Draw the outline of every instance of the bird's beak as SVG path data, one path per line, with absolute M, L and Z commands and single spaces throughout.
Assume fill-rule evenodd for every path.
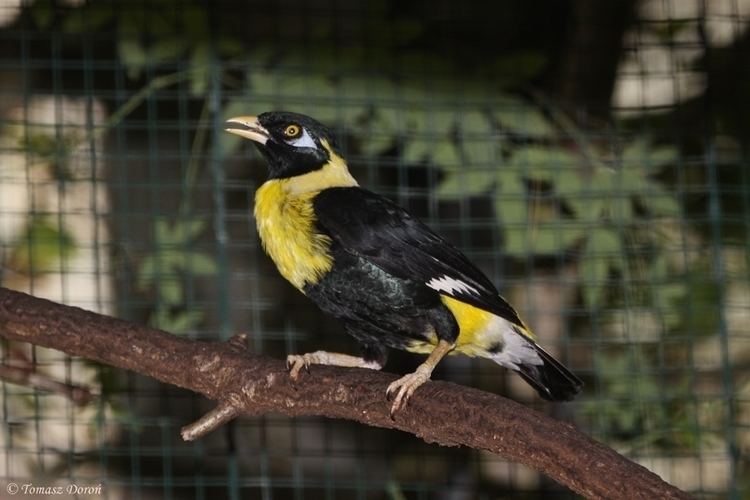
M 230 133 L 238 135 L 256 142 L 265 145 L 270 137 L 269 133 L 264 127 L 260 125 L 256 116 L 242 116 L 229 119 L 226 123 L 227 125 L 226 131 Z

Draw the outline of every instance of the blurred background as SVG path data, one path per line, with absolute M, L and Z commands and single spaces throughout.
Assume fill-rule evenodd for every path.
M 750 0 L 619 0 L 455 2 L 450 0 L 345 2 L 340 0 L 251 1 L 155 0 L 0 0 L 0 285 L 154 326 L 194 339 L 222 339 L 247 331 L 252 350 L 275 356 L 320 349 L 357 353 L 356 344 L 281 278 L 260 248 L 251 214 L 253 193 L 264 180 L 265 165 L 252 147 L 222 131 L 225 118 L 280 108 L 308 114 L 336 129 L 353 172 L 362 184 L 408 207 L 465 251 L 518 307 L 546 346 L 586 381 L 584 393 L 571 404 L 543 404 L 522 381 L 494 364 L 456 356 L 440 364 L 434 376 L 505 395 L 566 420 L 700 498 L 747 498 L 750 493 L 750 121 Z M 178 431 L 213 405 L 200 397 L 138 376 L 25 345 L 2 342 L 0 468 L 3 483 L 102 485 L 101 493 L 76 498 L 428 499 L 575 498 L 541 475 L 487 453 L 425 444 L 413 436 L 341 421 L 273 416 L 240 419 L 195 443 L 182 443 Z M 386 370 L 401 373 L 415 369 L 421 357 L 393 352 Z

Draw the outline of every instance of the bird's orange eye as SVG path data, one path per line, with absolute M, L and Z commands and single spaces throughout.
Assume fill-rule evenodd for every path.
M 298 125 L 292 124 L 286 127 L 284 131 L 285 136 L 289 138 L 294 138 L 298 137 L 301 133 L 301 129 Z

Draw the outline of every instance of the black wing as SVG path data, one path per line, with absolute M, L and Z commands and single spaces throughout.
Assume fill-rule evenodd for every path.
M 386 198 L 358 187 L 326 188 L 314 198 L 314 208 L 320 228 L 334 240 L 348 250 L 361 256 L 395 277 L 421 282 L 440 293 L 488 311 L 525 328 L 514 309 L 503 299 L 491 281 L 456 248 L 402 208 Z

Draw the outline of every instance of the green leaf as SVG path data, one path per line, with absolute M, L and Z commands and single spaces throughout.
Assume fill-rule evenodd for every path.
M 496 217 L 504 226 L 515 225 L 526 227 L 529 221 L 527 191 L 526 187 L 522 179 L 517 176 L 505 176 L 499 178 L 500 182 L 496 185 L 495 196 L 494 195 Z
M 479 195 L 487 193 L 492 189 L 495 182 L 494 170 L 483 170 L 468 169 L 462 172 L 453 172 L 447 175 L 440 183 L 436 190 L 436 197 L 443 199 L 453 199 Z
M 553 136 L 557 135 L 557 131 L 554 126 L 546 116 L 542 112 L 539 107 L 532 105 L 519 98 L 506 95 L 501 98 L 493 107 L 492 113 L 494 118 L 499 122 L 503 129 L 510 130 L 516 133 L 530 136 L 541 137 Z
M 620 186 L 621 190 L 636 195 L 651 213 L 658 215 L 675 217 L 680 215 L 681 211 L 680 205 L 673 194 L 667 191 L 659 181 L 649 176 L 658 172 L 663 165 L 674 163 L 679 159 L 679 151 L 674 147 L 662 147 L 651 149 L 646 138 L 639 138 L 631 143 L 623 152 L 622 157 L 621 181 Z
M 183 334 L 195 329 L 199 326 L 204 317 L 204 313 L 201 311 L 183 311 L 174 314 L 169 317 L 162 318 L 163 325 L 162 328 L 172 333 L 179 334 Z
M 598 165 L 590 167 L 588 177 L 593 185 L 592 187 L 604 195 L 609 196 L 613 193 L 624 194 L 623 186 L 626 185 L 630 177 L 637 179 L 644 177 L 639 171 L 632 169 L 628 171 L 622 169 L 618 169 L 607 166 Z M 632 182 L 641 182 L 639 180 Z
M 586 306 L 589 310 L 596 310 L 600 307 L 606 287 L 605 279 L 607 278 L 609 271 L 609 263 L 604 259 L 584 255 L 580 264 L 580 271 L 582 279 L 581 287 L 583 299 Z
M 577 220 L 584 224 L 595 224 L 600 222 L 602 218 L 602 213 L 609 203 L 600 197 L 595 197 L 590 194 L 584 194 L 577 197 L 571 197 L 564 200 L 571 208 L 575 214 Z
M 672 193 L 670 193 L 661 187 L 656 185 L 656 181 L 652 181 L 647 193 L 642 194 L 639 199 L 647 208 L 651 214 L 669 217 L 679 217 L 682 212 L 681 206 Z
M 30 153 L 51 162 L 54 162 L 59 164 L 64 163 L 68 160 L 72 152 L 75 141 L 70 137 L 61 136 L 57 137 L 52 129 L 45 130 L 41 127 L 39 131 L 31 131 L 23 135 L 19 139 L 19 147 Z
M 141 44 L 136 39 L 130 38 L 121 38 L 118 42 L 118 51 L 120 58 L 126 69 L 127 74 L 129 78 L 134 79 L 139 77 L 147 61 L 147 55 L 145 50 Z
M 629 196 L 619 196 L 614 192 L 607 203 L 603 203 L 603 205 L 607 206 L 609 219 L 616 227 L 624 227 L 627 225 L 632 223 L 636 215 L 633 209 L 633 205 Z
M 587 180 L 578 175 L 577 166 L 582 162 L 579 155 L 566 149 L 555 147 L 550 147 L 531 145 L 516 150 L 509 163 L 511 167 L 522 173 L 524 177 L 532 179 L 546 181 L 554 183 L 557 194 L 564 198 L 572 194 L 576 195 L 584 189 Z
M 645 163 L 647 174 L 653 174 L 658 173 L 658 170 L 665 165 L 674 164 L 679 161 L 679 152 L 678 148 L 671 146 L 667 147 L 660 147 L 649 150 Z
M 451 109 L 431 109 L 427 111 L 427 117 L 429 121 L 429 132 L 434 135 L 440 138 L 444 138 L 448 139 L 451 133 L 456 128 L 458 116 L 456 111 Z
M 228 36 L 221 36 L 218 40 L 217 46 L 220 53 L 225 57 L 229 58 L 241 55 L 244 50 L 244 46 L 240 41 Z
M 652 148 L 647 137 L 639 137 L 625 147 L 622 153 L 622 162 L 624 166 L 633 165 L 638 165 L 642 167 L 645 175 L 657 173 L 660 167 L 669 164 L 676 163 L 679 159 L 679 150 L 673 146 L 664 146 Z
M 416 108 L 406 110 L 401 113 L 402 118 L 401 122 L 405 125 L 405 129 L 401 132 L 416 136 L 422 136 L 429 125 L 429 119 L 426 112 L 422 109 Z
M 154 287 L 158 287 L 159 282 L 164 279 L 174 279 L 178 275 L 178 271 L 185 261 L 184 256 L 181 252 L 161 250 L 146 256 L 142 259 L 138 269 L 137 283 L 139 289 L 144 291 Z
M 380 154 L 391 147 L 395 144 L 395 130 L 392 122 L 387 114 L 378 111 L 367 119 L 356 121 L 351 125 L 354 130 L 354 134 L 359 140 L 360 150 L 364 155 L 371 156 Z
M 584 226 L 577 222 L 562 218 L 554 220 L 541 222 L 532 222 L 529 211 L 529 203 L 524 182 L 520 177 L 512 177 L 508 176 L 498 187 L 495 198 L 495 208 L 497 219 L 502 222 L 504 241 L 504 249 L 506 253 L 517 256 L 558 254 L 566 250 L 585 236 Z
M 441 168 L 444 172 L 451 173 L 456 173 L 463 170 L 463 162 L 456 146 L 452 141 L 444 140 L 439 142 L 433 150 L 432 155 L 432 161 L 435 166 Z
M 687 286 L 681 282 L 672 282 L 670 283 L 661 283 L 653 285 L 652 292 L 655 306 L 660 310 L 665 312 L 675 309 L 680 300 L 684 298 L 688 290 Z
M 660 252 L 653 258 L 649 259 L 649 276 L 654 283 L 662 283 L 666 281 L 670 275 L 670 262 L 666 252 Z
M 147 57 L 151 63 L 158 63 L 171 60 L 176 58 L 184 52 L 188 46 L 188 41 L 183 37 L 170 37 L 155 42 L 147 51 Z
M 609 229 L 600 227 L 588 234 L 586 244 L 580 259 L 581 284 L 584 301 L 589 310 L 596 310 L 600 307 L 608 286 L 607 278 L 612 268 L 621 268 L 625 264 L 622 247 L 622 240 L 619 235 Z
M 32 276 L 36 276 L 46 273 L 60 270 L 61 263 L 72 255 L 76 248 L 76 244 L 72 235 L 65 229 L 47 218 L 35 216 L 31 219 L 24 234 L 11 254 L 10 265 L 15 271 Z
M 507 253 L 518 256 L 529 255 L 558 255 L 569 249 L 573 245 L 585 237 L 585 230 L 580 224 L 561 219 L 557 221 L 532 224 L 525 227 L 521 230 L 506 233 L 508 237 L 505 249 Z
M 194 275 L 209 275 L 217 273 L 217 265 L 214 259 L 210 256 L 205 254 L 194 252 L 185 252 L 183 270 Z
M 646 358 L 639 354 L 627 351 L 608 356 L 596 355 L 595 360 L 595 370 L 599 377 L 604 397 L 584 404 L 584 412 L 602 418 L 608 433 L 624 433 L 641 439 L 648 434 L 662 436 L 667 417 L 663 405 L 653 403 L 663 392 L 663 385 L 647 372 L 653 369 Z
M 192 50 L 189 63 L 190 67 L 190 90 L 193 95 L 199 95 L 204 93 L 208 87 L 210 79 L 210 48 L 208 42 L 196 45 Z
M 499 156 L 498 145 L 490 123 L 484 113 L 477 111 L 469 111 L 460 117 L 460 136 L 459 138 L 462 151 L 467 163 L 472 166 L 487 168 L 497 163 Z
M 155 276 L 157 275 L 156 268 L 156 259 L 154 255 L 148 255 L 142 259 L 138 268 L 137 277 L 137 288 L 142 291 L 148 290 L 154 283 Z
M 175 306 L 180 305 L 183 301 L 183 289 L 181 280 L 173 274 L 168 276 L 162 276 L 156 284 L 156 291 L 159 297 L 162 302 L 171 306 Z
M 643 166 L 639 164 L 631 164 L 629 165 L 623 165 L 623 167 L 612 172 L 613 185 L 616 193 L 621 196 L 633 195 L 641 197 L 648 188 L 650 181 L 646 176 Z
M 169 245 L 173 245 L 175 241 L 175 238 L 172 231 L 172 228 L 167 220 L 163 217 L 157 217 L 154 222 L 154 238 L 156 243 L 159 247 Z
M 204 229 L 206 225 L 205 219 L 195 218 L 182 219 L 172 223 L 162 217 L 158 217 L 154 222 L 154 231 L 156 244 L 160 247 L 168 247 L 173 250 L 175 249 L 186 248 L 199 236 Z
M 572 208 L 577 218 L 583 222 L 595 223 L 601 220 L 605 215 L 620 223 L 630 222 L 630 215 L 632 215 L 632 206 L 630 202 L 630 198 L 623 194 L 618 187 L 617 173 L 610 168 L 594 167 L 582 168 L 570 166 L 567 170 L 560 173 L 555 183 L 555 191 L 560 198 Z M 583 159 L 577 156 L 579 164 Z M 570 157 L 571 162 L 574 157 Z
M 172 228 L 169 232 L 170 240 L 162 240 L 167 243 L 178 246 L 186 245 L 190 243 L 199 236 L 204 229 L 206 225 L 205 219 L 191 218 L 176 221 L 172 224 Z
M 167 331 L 171 331 L 172 319 L 169 309 L 166 305 L 162 305 L 155 310 L 151 315 L 149 319 L 149 326 L 154 328 L 163 330 Z
M 334 121 L 345 124 L 353 124 L 362 120 L 367 113 L 367 108 L 363 105 L 356 105 L 353 103 L 338 109 L 338 119 Z
M 466 164 L 475 168 L 482 168 L 486 169 L 491 168 L 497 164 L 499 156 L 497 149 L 497 145 L 491 140 L 472 140 L 463 140 L 462 145 L 463 155 L 466 159 Z
M 433 148 L 435 144 L 433 140 L 418 138 L 416 138 L 409 141 L 405 146 L 401 156 L 402 161 L 406 164 L 418 164 L 427 160 L 430 156 Z

